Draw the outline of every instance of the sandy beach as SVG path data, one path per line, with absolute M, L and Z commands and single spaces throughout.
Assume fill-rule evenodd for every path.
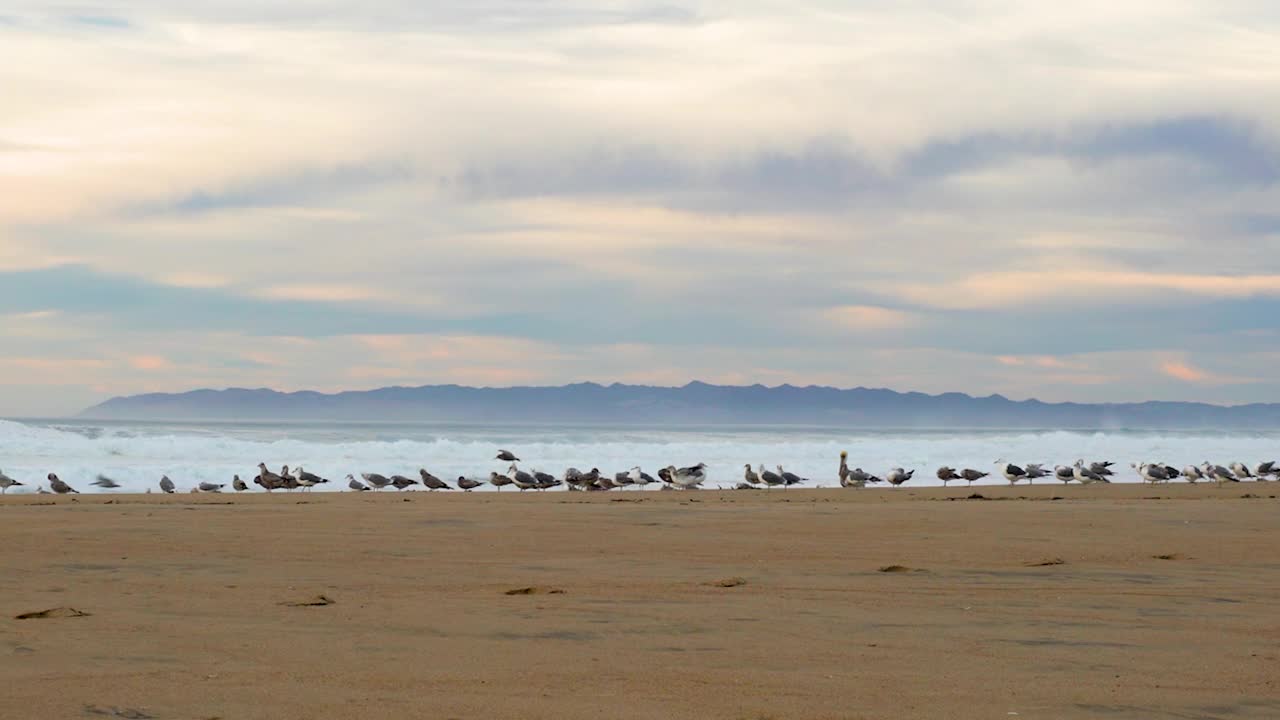
M 1247 483 L 1219 489 L 1211 486 L 1001 487 L 902 490 L 644 493 L 329 494 L 12 496 L 0 500 L 0 718 L 124 717 L 169 719 L 306 718 L 1276 718 L 1280 710 L 1280 485 Z M 15 619 L 20 614 L 59 609 L 54 617 Z

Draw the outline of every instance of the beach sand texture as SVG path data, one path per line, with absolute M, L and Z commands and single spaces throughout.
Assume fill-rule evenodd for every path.
M 911 490 L 642 493 L 335 494 L 12 496 L 0 501 L 0 718 L 152 717 L 161 719 L 338 718 L 1280 718 L 1280 499 L 1280 483 L 1234 486 L 989 487 Z M 17 614 L 60 609 L 50 616 L 16 620 Z

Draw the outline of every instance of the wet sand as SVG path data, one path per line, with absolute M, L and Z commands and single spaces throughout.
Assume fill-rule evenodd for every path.
M 657 493 L 337 494 L 10 496 L 0 500 L 0 712 L 2 718 L 152 717 L 164 719 L 315 718 L 1273 718 L 1280 717 L 1280 499 L 1280 483 L 1230 486 L 1128 486 Z M 66 607 L 89 615 L 16 620 L 21 613 Z M 297 607 L 321 595 L 333 604 Z

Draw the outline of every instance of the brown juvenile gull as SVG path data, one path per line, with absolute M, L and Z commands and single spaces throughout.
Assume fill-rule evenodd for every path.
M 453 488 L 441 479 L 433 475 L 424 469 L 420 469 L 419 472 L 423 485 L 431 491 L 440 490 L 452 490 Z
M 64 482 L 54 473 L 49 473 L 46 479 L 50 482 L 50 486 L 54 493 L 61 494 L 74 493 L 79 495 L 79 492 Z
M 943 482 L 945 488 L 951 480 L 959 480 L 963 479 L 954 469 L 948 466 L 942 466 L 936 472 L 936 477 Z
M 419 481 L 400 475 L 393 475 L 390 479 L 392 484 L 396 489 L 401 491 L 413 485 L 419 484 Z
M 496 456 L 495 459 L 507 462 L 518 462 L 521 460 L 508 450 L 501 449 Z
M 0 472 L 0 494 L 6 492 L 9 487 L 16 486 L 23 486 L 24 484 L 8 476 L 1 471 Z
M 280 476 L 268 470 L 264 463 L 259 462 L 258 467 L 260 472 L 254 482 L 261 486 L 269 492 L 274 489 L 278 489 L 285 486 L 284 479 Z
M 758 473 L 754 471 L 749 463 L 744 465 L 744 480 L 752 486 L 761 484 L 762 481 Z
M 171 494 L 175 492 L 175 484 L 165 475 L 159 480 L 159 486 L 162 491 L 167 494 Z
M 500 492 L 501 487 L 512 484 L 513 482 L 511 478 L 505 475 L 494 472 L 490 472 L 489 482 Z
M 235 491 L 240 492 L 246 491 L 249 489 L 246 483 L 237 474 L 234 475 L 232 485 Z
M 457 486 L 466 492 L 470 492 L 474 489 L 481 486 L 483 482 L 478 480 L 474 480 L 463 476 L 459 476 L 456 482 Z

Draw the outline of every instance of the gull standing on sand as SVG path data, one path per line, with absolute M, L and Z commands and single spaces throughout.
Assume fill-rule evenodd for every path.
M 1061 480 L 1065 485 L 1074 479 L 1074 467 L 1070 466 L 1056 465 L 1054 473 L 1056 479 Z
M 953 480 L 959 480 L 963 479 L 954 469 L 948 466 L 942 466 L 936 472 L 936 476 L 943 484 L 945 488 L 949 482 Z
M 1266 476 L 1276 474 L 1277 470 L 1275 461 L 1266 461 L 1258 464 L 1254 469 L 1254 473 L 1259 481 L 1263 481 L 1266 480 Z
M 499 492 L 503 486 L 514 484 L 511 478 L 505 475 L 494 472 L 490 472 L 489 483 L 493 485 Z
M 484 484 L 482 481 L 470 479 L 464 476 L 459 476 L 456 481 L 457 486 L 465 492 L 470 492 Z
M 54 473 L 49 473 L 46 478 L 50 483 L 51 490 L 58 494 L 65 494 L 70 493 L 79 494 L 79 492 L 64 482 Z
M 1052 474 L 1048 471 L 1043 469 L 1043 464 L 1037 463 L 1030 463 L 1026 465 L 1027 480 L 1031 481 L 1037 478 L 1049 477 Z
M 245 482 L 237 474 L 233 476 L 232 486 L 236 492 L 241 492 L 246 491 L 249 489 Z
M 1205 479 L 1205 475 L 1201 468 L 1195 465 L 1188 465 L 1182 469 L 1182 475 L 1189 483 L 1193 484 L 1198 481 L 1196 480 Z
M 365 482 L 372 486 L 374 490 L 380 490 L 392 484 L 392 480 L 385 476 L 375 473 L 362 473 L 361 476 Z
M 1240 480 L 1228 469 L 1220 465 L 1216 465 L 1205 461 L 1201 468 L 1206 476 L 1217 483 L 1220 488 L 1224 482 L 1240 482 Z
M 695 489 L 702 483 L 706 481 L 707 477 L 705 463 L 700 462 L 696 465 L 677 469 L 673 466 L 669 466 L 670 475 L 672 484 L 686 490 L 691 489 Z
M 520 462 L 520 458 L 516 457 L 512 452 L 501 448 L 494 459 L 506 462 Z
M 650 484 L 657 482 L 654 478 L 641 470 L 640 466 L 635 466 L 629 472 L 629 474 L 632 484 L 641 489 Z
M 454 488 L 442 480 L 425 470 L 420 468 L 419 472 L 423 485 L 431 491 L 440 490 L 451 490 Z
M 989 473 L 970 468 L 966 468 L 960 472 L 961 477 L 967 481 L 969 486 L 971 486 L 973 482 L 981 479 L 987 477 Z
M 1131 467 L 1135 469 L 1142 479 L 1144 483 L 1149 483 L 1153 484 L 1166 481 L 1167 477 L 1163 467 L 1157 464 L 1143 463 L 1139 464 L 1135 463 L 1131 463 Z
M 895 487 L 897 487 L 912 479 L 915 470 L 907 471 L 900 467 L 892 469 L 886 476 L 886 480 Z
M 345 477 L 348 479 L 348 485 L 349 489 L 359 492 L 369 490 L 369 488 L 354 478 L 353 474 L 349 474 Z
M 514 462 L 508 467 L 508 474 L 511 479 L 513 484 L 522 492 L 529 489 L 536 489 L 540 486 L 537 480 L 531 473 L 519 469 Z
M 793 473 L 786 472 L 781 465 L 776 465 L 777 471 L 784 481 L 784 489 L 789 486 L 801 484 L 810 481 L 806 478 L 803 478 Z
M 297 467 L 293 473 L 298 482 L 305 488 L 311 488 L 319 484 L 326 484 L 330 480 L 306 471 L 301 467 Z
M 1001 472 L 1011 485 L 1013 485 L 1020 480 L 1026 478 L 1027 474 L 1026 470 L 1016 465 L 1009 463 L 1002 459 L 995 461 Z
M 785 484 L 783 478 L 778 474 L 772 471 L 766 470 L 762 463 L 759 467 L 758 474 L 762 482 L 769 488 L 775 487 Z
M 410 486 L 419 484 L 420 483 L 416 480 L 398 474 L 390 477 L 391 483 L 398 491 L 402 491 Z
M 546 490 L 551 488 L 560 486 L 562 484 L 560 480 L 551 474 L 534 469 L 531 473 L 538 484 L 538 490 Z
M 7 475 L 2 471 L 0 471 L 0 494 L 5 493 L 9 487 L 16 486 L 23 486 L 24 484 Z
M 198 487 L 201 492 L 220 493 L 225 484 L 218 484 L 210 482 L 200 482 Z
M 1236 476 L 1240 480 L 1252 479 L 1254 477 L 1247 466 L 1240 462 L 1232 462 L 1229 468 Z
M 274 489 L 277 489 L 285 486 L 284 479 L 280 476 L 268 470 L 265 463 L 260 462 L 258 465 L 259 471 L 259 475 L 254 481 L 269 492 Z
M 162 491 L 167 494 L 173 494 L 175 491 L 175 484 L 165 475 L 163 475 L 159 482 L 159 486 Z
M 1073 478 L 1085 486 L 1096 482 L 1111 483 L 1108 479 L 1098 472 L 1091 468 L 1085 468 L 1083 465 L 1083 460 L 1078 460 L 1073 467 Z

